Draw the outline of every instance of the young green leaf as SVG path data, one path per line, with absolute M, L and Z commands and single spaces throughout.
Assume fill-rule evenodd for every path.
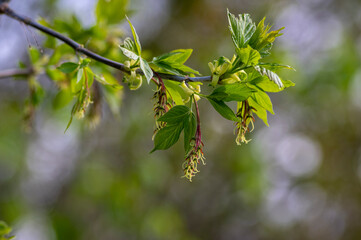
M 126 38 L 122 46 L 119 46 L 123 54 L 127 57 L 131 59 L 136 60 L 139 58 L 139 54 L 137 52 L 137 48 L 133 40 L 129 38 Z
M 197 126 L 196 117 L 194 113 L 191 113 L 187 119 L 185 119 L 184 124 L 184 143 L 185 153 L 187 154 L 190 150 L 192 146 L 191 143 L 192 138 L 196 137 L 195 136 Z
M 37 48 L 31 47 L 30 46 L 29 51 L 30 59 L 32 64 L 36 64 L 39 61 L 41 56 L 39 50 Z
M 199 72 L 189 67 L 184 65 L 184 64 L 190 56 L 193 50 L 191 49 L 178 49 L 169 53 L 156 57 L 154 57 L 152 62 L 150 62 L 156 66 L 156 67 L 160 68 L 160 72 L 169 73 L 177 75 L 187 75 L 191 73 L 199 75 Z
M 169 93 L 171 98 L 175 103 L 177 105 L 184 105 L 182 97 L 182 95 L 180 95 L 184 92 L 182 88 L 180 87 L 178 82 L 170 81 L 164 81 L 164 84 L 166 88 L 168 93 Z
M 296 71 L 294 68 L 288 65 L 284 65 L 275 63 L 259 63 L 259 66 L 267 69 L 273 71 L 275 71 L 284 69 Z
M 229 28 L 231 32 L 232 39 L 237 49 L 238 48 L 242 48 L 246 47 L 256 29 L 255 25 L 252 21 L 249 15 L 250 14 L 239 14 L 239 17 L 237 18 L 227 10 L 227 12 L 229 24 Z
M 281 80 L 277 74 L 265 68 L 259 66 L 255 66 L 256 71 L 258 71 L 261 75 L 266 76 L 267 76 L 269 80 L 277 84 L 277 86 L 281 89 L 283 89 L 283 84 Z
M 236 83 L 232 84 L 226 85 L 216 88 L 208 97 L 214 100 L 229 102 L 230 101 L 243 101 L 247 99 L 255 90 L 249 87 L 244 83 Z
M 251 98 L 259 105 L 268 111 L 272 114 L 274 114 L 273 107 L 271 100 L 267 93 L 266 93 L 261 90 L 255 93 L 252 93 Z
M 172 108 L 164 115 L 158 119 L 158 121 L 162 121 L 167 123 L 170 124 L 180 124 L 184 122 L 189 116 L 191 113 L 191 109 L 188 107 L 184 105 L 179 105 L 181 106 L 176 106 Z
M 157 150 L 165 150 L 169 148 L 175 144 L 179 139 L 181 133 L 184 127 L 184 125 L 182 121 L 181 123 L 177 124 L 168 124 L 158 132 L 155 136 L 154 141 L 154 145 L 155 145 L 151 153 Z
M 267 112 L 263 107 L 258 104 L 251 98 L 248 99 L 249 106 L 253 108 L 253 110 L 252 110 L 259 118 L 263 120 L 264 123 L 268 126 L 269 126 L 267 116 Z
M 81 83 L 84 77 L 84 72 L 83 68 L 82 68 L 78 70 L 77 75 L 77 79 L 76 83 Z
M 209 101 L 214 108 L 220 115 L 229 120 L 234 121 L 238 121 L 238 119 L 233 111 L 222 101 L 217 100 L 210 98 L 208 98 Z
M 281 79 L 282 82 L 284 87 L 283 88 L 279 88 L 279 86 L 274 82 L 269 80 L 267 76 L 260 76 L 251 80 L 249 83 L 257 87 L 265 92 L 279 92 L 284 90 L 284 89 L 295 85 L 292 81 L 288 80 L 283 80 Z
M 153 74 L 153 72 L 149 65 L 147 61 L 142 58 L 140 58 L 140 67 L 144 74 L 144 76 L 145 76 L 148 83 L 149 85 L 151 78 L 152 80 Z
M 260 52 L 262 57 L 269 55 L 269 51 L 272 47 L 272 43 L 275 41 L 276 37 L 283 35 L 279 32 L 284 29 L 283 28 L 277 29 L 279 30 L 269 32 L 271 26 L 267 25 L 265 28 L 264 20 L 265 22 L 265 18 L 263 18 L 259 23 L 257 26 L 256 30 L 253 35 L 249 42 L 250 46 Z
M 256 50 L 255 50 L 248 45 L 246 48 L 241 48 L 236 50 L 237 53 L 240 59 L 245 66 L 253 66 L 257 65 L 261 57 L 260 53 Z
M 135 53 L 139 56 L 141 56 L 141 47 L 138 35 L 137 34 L 135 29 L 130 21 L 128 17 L 126 17 L 131 29 L 135 44 L 137 52 Z
M 66 62 L 62 64 L 61 64 L 58 68 L 61 72 L 66 73 L 66 74 L 74 72 L 79 66 L 79 64 L 71 62 Z
M 0 238 L 1 240 L 5 240 L 12 239 L 12 237 L 8 237 L 6 236 L 10 234 L 12 230 L 5 222 L 1 221 L 0 222 Z

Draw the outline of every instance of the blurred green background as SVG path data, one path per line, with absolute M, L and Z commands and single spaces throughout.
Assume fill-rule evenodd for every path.
M 8 79 L 0 81 L 0 218 L 12 226 L 19 240 L 94 239 L 201 239 L 214 240 L 244 239 L 248 240 L 265 239 L 361 239 L 361 2 L 357 0 L 300 0 L 294 1 L 276 0 L 268 1 L 224 0 L 133 0 L 129 6 L 131 19 L 150 57 L 179 48 L 194 48 L 194 53 L 188 64 L 205 75 L 209 74 L 207 63 L 222 55 L 231 57 L 234 50 L 227 27 L 226 8 L 235 13 L 250 13 L 253 20 L 258 21 L 267 16 L 266 22 L 274 23 L 274 29 L 285 26 L 284 35 L 277 40 L 269 61 L 290 64 L 297 72 L 283 72 L 279 74 L 295 82 L 296 86 L 278 94 L 271 94 L 276 115 L 269 115 L 270 128 L 265 126 L 258 118 L 249 145 L 235 146 L 232 123 L 219 116 L 208 103 L 200 101 L 204 147 L 206 163 L 191 183 L 182 177 L 183 145 L 178 144 L 170 150 L 148 154 L 152 147 L 153 119 L 151 99 L 153 92 L 146 84 L 140 91 L 131 92 L 125 88 L 120 117 L 114 117 L 105 105 L 102 110 L 103 120 L 95 130 L 88 130 L 79 120 L 64 134 L 70 110 L 55 111 L 51 109 L 51 99 L 56 92 L 55 86 L 44 77 L 40 81 L 47 90 L 46 99 L 37 111 L 34 128 L 30 134 L 22 129 L 24 101 L 28 91 L 25 82 Z M 74 13 L 86 28 L 95 23 L 94 10 L 96 0 L 73 1 L 69 0 L 27 1 L 12 0 L 10 7 L 32 18 L 44 17 L 50 21 L 66 18 Z M 28 45 L 25 34 L 33 42 L 31 33 L 16 22 L 3 16 L 0 21 L 0 69 L 15 67 L 19 60 L 26 61 Z M 40 42 L 44 36 L 31 29 Z M 124 21 L 118 27 L 129 29 Z

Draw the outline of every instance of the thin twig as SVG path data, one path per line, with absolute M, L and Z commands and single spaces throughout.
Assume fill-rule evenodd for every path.
M 8 7 L 7 3 L 0 3 L 0 14 L 4 14 L 11 18 L 12 18 L 27 25 L 37 29 L 48 35 L 49 35 L 62 41 L 71 47 L 76 51 L 81 53 L 97 61 L 127 73 L 130 73 L 127 68 L 123 64 L 109 59 L 101 56 L 85 48 L 80 44 L 70 38 L 63 35 L 34 21 L 31 19 L 20 15 L 16 13 Z M 184 81 L 188 82 L 189 81 L 193 82 L 206 81 L 211 81 L 211 76 L 197 77 L 187 77 L 169 74 L 161 73 L 157 74 L 163 79 L 172 80 L 180 82 Z M 136 72 L 143 74 L 143 73 L 140 69 Z
M 28 68 L 26 69 L 11 69 L 0 71 L 0 79 L 4 79 L 12 77 L 25 77 L 30 75 L 34 73 L 34 70 L 32 68 Z

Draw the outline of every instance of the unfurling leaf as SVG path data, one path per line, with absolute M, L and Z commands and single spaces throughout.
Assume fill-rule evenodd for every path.
M 153 72 L 149 65 L 147 61 L 142 58 L 140 58 L 140 67 L 143 72 L 144 76 L 145 76 L 148 83 L 148 85 L 153 76 Z
M 266 76 L 267 76 L 270 81 L 272 81 L 277 84 L 277 85 L 281 90 L 284 86 L 281 80 L 277 74 L 265 68 L 259 66 L 255 66 L 255 68 L 261 75 Z
M 229 24 L 229 28 L 231 32 L 232 39 L 237 49 L 238 48 L 242 48 L 246 47 L 256 29 L 255 25 L 251 19 L 249 14 L 239 14 L 238 18 L 236 17 L 227 10 Z

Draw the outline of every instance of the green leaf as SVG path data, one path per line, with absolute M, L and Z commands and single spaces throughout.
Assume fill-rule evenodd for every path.
M 62 64 L 57 68 L 62 72 L 65 73 L 71 73 L 75 71 L 79 66 L 79 64 L 77 63 L 70 62 L 66 62 Z
M 255 66 L 255 70 L 259 72 L 262 76 L 267 76 L 269 80 L 275 83 L 281 89 L 285 88 L 284 87 L 283 84 L 281 80 L 277 74 L 263 67 L 257 66 Z
M 29 79 L 29 87 L 31 90 L 30 99 L 29 99 L 32 105 L 34 106 L 38 106 L 43 99 L 45 95 L 45 91 L 44 90 L 40 84 L 36 79 L 32 77 L 32 78 Z
M 252 94 L 251 97 L 256 103 L 268 111 L 272 114 L 274 114 L 273 107 L 271 100 L 267 93 L 264 92 L 260 90 L 260 91 L 257 92 Z
M 1 221 L 0 222 L 0 237 L 3 237 L 4 235 L 8 235 L 12 230 L 5 222 Z
M 91 60 L 92 59 L 86 58 L 82 59 L 81 58 L 79 65 L 80 68 L 84 68 L 88 66 L 90 64 Z
M 267 117 L 267 113 L 266 109 L 265 109 L 254 101 L 252 98 L 249 98 L 248 100 L 249 106 L 253 107 L 254 109 L 252 110 L 259 118 L 263 120 L 264 123 L 268 126 L 269 126 Z
M 145 77 L 146 77 L 148 83 L 149 85 L 151 78 L 152 80 L 153 74 L 153 72 L 149 65 L 147 61 L 142 58 L 140 58 L 140 67 L 143 72 Z
M 136 45 L 132 39 L 128 38 L 126 38 L 122 46 L 119 46 L 123 54 L 127 57 L 131 59 L 136 60 L 139 58 L 139 54 L 136 52 L 138 51 Z
M 295 84 L 295 83 L 290 80 L 285 80 L 281 79 L 283 83 L 284 87 L 285 88 L 291 87 L 296 85 Z
M 253 35 L 249 42 L 250 46 L 260 52 L 262 57 L 269 55 L 269 51 L 272 47 L 272 43 L 275 41 L 276 37 L 283 35 L 279 32 L 284 29 L 283 28 L 277 29 L 279 30 L 269 32 L 271 26 L 267 25 L 265 28 L 264 20 L 265 22 L 265 18 L 263 18 L 259 23 L 257 26 L 256 30 Z
M 178 50 L 174 50 L 169 53 L 164 54 L 160 56 L 156 57 L 153 58 L 153 62 L 166 62 L 180 64 L 184 64 L 188 59 L 191 55 L 193 51 L 193 49 L 176 49 Z
M 246 47 L 256 29 L 255 25 L 252 21 L 249 15 L 250 14 L 239 14 L 238 18 L 234 17 L 236 16 L 232 14 L 227 10 L 227 12 L 229 24 L 229 28 L 231 33 L 232 39 L 237 49 L 238 48 L 242 48 Z
M 29 51 L 30 59 L 32 64 L 33 64 L 37 63 L 40 59 L 40 55 L 41 57 L 39 50 L 37 48 L 31 47 L 30 46 Z
M 154 139 L 154 147 L 151 153 L 157 150 L 165 150 L 169 148 L 175 144 L 179 139 L 181 133 L 184 127 L 183 121 L 178 124 L 168 124 L 157 133 Z
M 176 105 L 184 105 L 182 97 L 182 95 L 181 94 L 185 91 L 180 87 L 178 82 L 172 81 L 168 80 L 170 81 L 164 81 L 164 84 L 173 101 L 174 101 Z
M 259 60 L 261 57 L 260 53 L 256 50 L 255 50 L 248 45 L 246 48 L 237 49 L 236 51 L 242 62 L 245 66 L 253 66 L 257 65 Z
M 235 83 L 233 84 L 232 84 L 221 86 L 215 89 L 208 97 L 214 100 L 229 102 L 230 101 L 243 101 L 247 99 L 251 94 L 252 93 L 256 91 L 249 87 L 244 83 Z
M 263 67 L 269 70 L 274 71 L 285 69 L 290 70 L 297 71 L 294 68 L 288 65 L 284 65 L 275 63 L 259 63 L 259 66 L 262 67 Z
M 82 68 L 78 70 L 77 75 L 77 79 L 76 83 L 82 83 L 82 81 L 84 77 L 84 72 L 83 68 Z
M 217 100 L 209 98 L 208 99 L 209 101 L 214 108 L 220 115 L 229 120 L 234 121 L 238 121 L 238 119 L 235 114 L 232 110 L 233 109 L 230 109 L 228 105 L 227 105 L 222 101 Z
M 131 29 L 134 40 L 136 47 L 137 52 L 136 52 L 138 56 L 141 56 L 141 47 L 138 35 L 137 34 L 135 29 L 130 21 L 128 17 L 126 17 Z
M 191 73 L 199 75 L 199 72 L 189 67 L 184 65 L 184 64 L 190 56 L 191 55 L 193 50 L 191 49 L 178 49 L 169 53 L 156 57 L 154 57 L 152 62 L 151 63 L 155 65 L 164 71 L 159 71 L 161 72 L 174 74 L 179 75 L 187 75 Z
M 60 109 L 66 106 L 73 100 L 73 96 L 72 92 L 68 89 L 62 89 L 64 90 L 59 91 L 53 100 L 52 105 L 54 109 Z
M 184 122 L 184 146 L 186 155 L 189 152 L 191 148 L 192 147 L 190 143 L 191 141 L 195 136 L 197 126 L 196 117 L 194 113 L 191 113 L 188 118 Z
M 122 20 L 124 19 L 129 1 L 130 0 L 98 0 L 98 2 L 96 8 L 96 13 L 97 23 L 102 23 L 106 26 L 110 24 L 114 24 L 118 23 Z
M 167 123 L 168 124 L 179 124 L 184 122 L 188 117 L 191 113 L 191 109 L 188 107 L 184 105 L 179 105 L 181 106 L 176 106 L 172 108 L 164 115 L 158 119 L 158 121 L 162 121 Z

